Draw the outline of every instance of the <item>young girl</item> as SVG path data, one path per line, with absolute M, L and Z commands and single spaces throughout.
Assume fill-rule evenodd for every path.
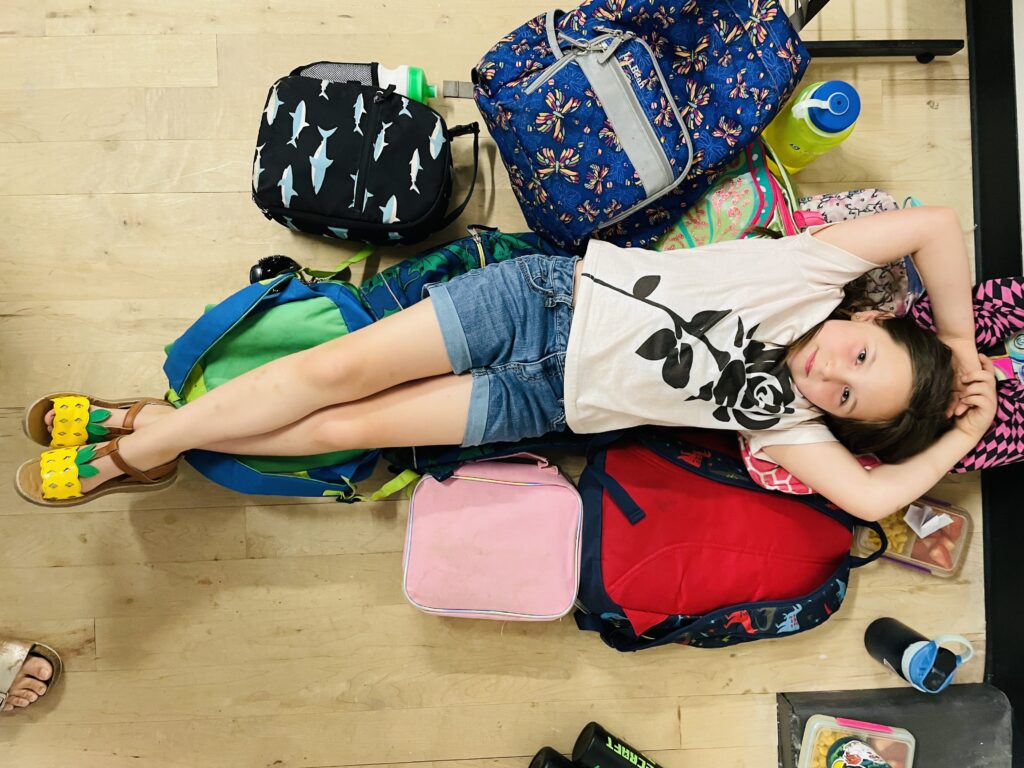
M 996 412 L 993 367 L 975 348 L 968 259 L 958 220 L 948 208 L 915 208 L 849 221 L 788 238 L 730 241 L 692 250 L 659 253 L 592 242 L 582 260 L 532 255 L 484 268 L 428 288 L 429 299 L 360 331 L 261 366 L 177 410 L 149 403 L 133 410 L 124 434 L 90 452 L 53 451 L 19 469 L 18 487 L 24 497 L 41 504 L 79 503 L 101 493 L 167 483 L 182 452 L 195 448 L 246 455 L 306 455 L 354 448 L 513 441 L 561 429 L 590 433 L 644 424 L 740 429 L 755 455 L 766 456 L 855 516 L 877 520 L 928 491 L 984 434 Z M 835 319 L 846 282 L 911 252 L 932 299 L 939 337 L 871 310 Z M 889 463 L 867 472 L 849 452 L 874 451 Z M 117 411 L 108 421 L 116 425 L 126 414 Z

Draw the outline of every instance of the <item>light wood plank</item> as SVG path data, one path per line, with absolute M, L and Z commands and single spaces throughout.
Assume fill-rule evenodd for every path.
M 48 89 L 183 86 L 212 86 L 217 84 L 216 39 L 209 35 L 149 36 L 117 35 L 61 39 L 44 37 L 20 37 L 0 40 L 0 64 L 5 74 L 4 87 L 13 89 L 28 88 Z
M 94 510 L 47 516 L 45 524 L 36 512 L 30 520 L 21 515 L 0 516 L 0 540 L 5 544 L 0 550 L 0 567 L 53 567 L 134 563 L 233 559 L 245 556 L 245 512 L 241 509 L 185 509 L 176 511 L 98 512 Z
M 508 29 L 489 32 L 478 23 L 466 26 L 458 36 L 444 37 L 444 45 L 437 45 L 435 35 L 386 30 L 382 36 L 367 35 L 351 28 L 340 33 L 321 35 L 285 34 L 261 34 L 225 35 L 218 38 L 219 83 L 234 86 L 259 86 L 265 89 L 278 78 L 306 63 L 324 60 L 331 61 L 368 62 L 382 60 L 382 40 L 389 51 L 395 51 L 394 60 L 382 62 L 391 66 L 406 63 L 423 68 L 432 83 L 440 84 L 444 80 L 468 80 L 470 71 L 479 61 L 481 57 Z M 476 111 L 472 101 L 460 99 L 441 99 L 431 103 L 447 117 L 447 111 Z M 415 52 L 415 60 L 403 60 Z M 478 10 L 471 15 L 475 18 L 481 18 Z
M 108 141 L 104 142 L 51 142 L 27 144 L 0 143 L 0 191 L 6 195 L 43 195 L 65 193 L 216 192 L 245 190 L 251 181 L 252 142 L 183 141 L 179 142 Z M 75 163 L 69 166 L 68 159 L 75 157 Z
M 264 610 L 285 605 L 300 606 L 307 610 L 350 610 L 367 605 L 401 604 L 404 600 L 396 575 L 399 567 L 396 555 L 375 554 L 329 557 L 278 558 L 270 569 L 260 560 L 209 561 L 189 563 L 127 564 L 57 568 L 1 568 L 0 574 L 6 590 L 5 615 L 15 620 L 185 614 L 195 611 L 221 610 L 225 611 Z
M 404 545 L 407 501 L 400 499 L 351 507 L 312 505 L 298 507 L 264 506 L 248 506 L 245 511 L 246 531 L 246 555 L 251 558 L 269 558 L 316 555 L 385 552 L 400 552 Z
M 66 671 L 90 671 L 96 669 L 95 642 L 95 624 L 92 619 L 70 620 L 38 620 L 23 622 L 18 622 L 7 616 L 2 616 L 0 620 L 0 637 L 17 639 L 28 642 L 40 642 L 49 645 L 59 652 Z
M 46 35 L 195 34 L 241 35 L 262 34 L 285 35 L 314 35 L 335 34 L 372 28 L 381 23 L 380 8 L 372 4 L 347 3 L 343 5 L 327 0 L 288 0 L 284 2 L 239 4 L 230 0 L 186 0 L 172 7 L 156 5 L 146 0 L 119 2 L 112 0 L 51 0 L 46 18 Z M 485 15 L 480 13 L 480 4 L 472 0 L 398 0 L 388 4 L 385 14 L 388 32 L 425 35 L 437 39 L 448 35 L 468 19 L 494 29 L 495 38 L 526 21 L 530 16 L 545 11 L 546 7 L 538 7 L 536 11 L 516 4 L 491 3 Z M 348 57 L 349 62 L 364 60 Z M 395 49 L 398 56 L 403 49 Z
M 36 36 L 44 34 L 44 7 L 36 0 L 6 0 L 3 13 L 0 17 L 0 35 L 7 37 L 23 37 Z
M 643 751 L 679 747 L 677 706 L 674 699 L 640 699 L 576 704 L 540 703 L 528 707 L 499 705 L 411 710 L 398 709 L 308 716 L 284 713 L 262 718 L 218 718 L 147 723 L 123 723 L 62 726 L 40 723 L 20 733 L 17 740 L 0 739 L 0 754 L 9 765 L 24 764 L 31 755 L 33 768 L 144 765 L 159 768 L 184 765 L 250 768 L 253 764 L 312 765 L 356 765 L 387 762 L 483 757 L 526 757 L 533 754 L 539 740 L 572 738 L 589 719 L 600 719 L 618 733 L 628 733 L 632 744 Z M 20 726 L 0 725 L 1 736 Z
M 41 89 L 0 90 L 0 142 L 23 142 L 142 139 L 146 137 L 145 91 L 140 88 L 108 88 L 86 89 L 73 88 L 69 89 Z

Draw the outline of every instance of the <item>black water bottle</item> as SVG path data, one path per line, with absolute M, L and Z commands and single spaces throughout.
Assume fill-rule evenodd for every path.
M 876 620 L 866 629 L 864 641 L 867 651 L 875 659 L 919 690 L 926 693 L 939 693 L 951 683 L 957 668 L 974 654 L 971 643 L 961 635 L 943 634 L 931 640 L 894 618 L 885 617 Z M 958 655 L 948 648 L 943 647 L 942 643 L 960 644 L 966 650 L 962 655 Z
M 660 768 L 658 764 L 646 757 L 640 752 L 620 739 L 610 734 L 601 726 L 595 722 L 590 722 L 581 732 L 572 750 L 572 760 L 580 768 Z
M 565 757 L 549 746 L 545 746 L 538 751 L 530 762 L 529 768 L 574 768 L 573 764 Z

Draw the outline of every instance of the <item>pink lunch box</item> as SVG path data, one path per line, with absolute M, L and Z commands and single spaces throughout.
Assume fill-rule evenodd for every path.
M 422 611 L 445 616 L 507 620 L 553 620 L 568 614 L 574 604 L 579 582 L 582 500 L 574 485 L 544 458 L 524 453 L 503 459 L 472 462 L 461 465 L 451 477 L 441 482 L 427 475 L 417 484 L 410 503 L 404 558 L 403 589 L 408 600 Z M 531 459 L 529 464 L 507 460 L 516 457 Z

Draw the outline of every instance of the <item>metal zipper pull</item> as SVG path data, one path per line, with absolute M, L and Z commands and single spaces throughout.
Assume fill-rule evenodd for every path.
M 486 266 L 486 257 L 479 232 L 475 226 L 471 225 L 467 227 L 471 237 L 475 244 L 478 252 L 480 265 L 481 268 Z

